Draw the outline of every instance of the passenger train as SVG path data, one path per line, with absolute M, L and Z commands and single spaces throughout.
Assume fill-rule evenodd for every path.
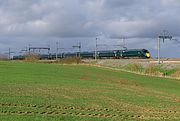
M 64 58 L 73 57 L 79 57 L 83 59 L 88 59 L 93 58 L 91 59 L 95 58 L 95 54 L 98 59 L 107 58 L 112 58 L 116 59 L 123 58 L 140 58 L 147 59 L 151 58 L 150 52 L 148 50 L 144 49 L 128 49 L 124 50 L 108 50 L 102 51 L 98 51 L 97 50 L 96 55 L 94 51 L 88 52 L 75 52 L 69 53 L 71 52 L 67 53 L 55 54 L 39 54 L 39 58 L 42 60 L 46 60 L 48 59 L 52 60 L 57 58 L 56 57 L 60 59 Z M 17 56 L 13 56 L 13 60 L 21 60 L 25 59 L 25 55 L 21 55 Z

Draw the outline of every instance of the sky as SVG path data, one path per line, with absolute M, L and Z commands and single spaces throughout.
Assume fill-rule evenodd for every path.
M 149 50 L 155 59 L 157 56 L 157 36 L 164 30 L 168 30 L 173 37 L 174 38 L 179 39 L 180 35 L 180 0 L 0 0 L 0 53 L 7 53 L 9 47 L 16 55 L 21 53 L 19 52 L 29 46 L 34 47 L 51 47 L 51 53 L 55 52 L 56 42 L 59 42 L 59 48 L 66 48 L 60 51 L 71 51 L 72 46 L 78 44 L 76 43 L 81 42 L 83 51 L 92 51 L 95 47 L 95 38 L 98 37 L 98 44 L 105 44 L 108 46 L 99 46 L 98 50 L 122 49 L 116 45 L 123 44 L 122 37 L 126 37 L 126 46 L 130 49 L 138 49 L 144 48 Z M 165 43 L 161 42 L 161 57 L 180 57 L 180 46 L 177 42 L 166 40 Z

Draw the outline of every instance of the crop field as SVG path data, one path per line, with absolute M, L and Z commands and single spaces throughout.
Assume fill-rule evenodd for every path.
M 133 120 L 180 120 L 180 80 L 154 77 L 139 75 L 121 71 L 99 67 L 95 67 L 84 65 L 69 65 L 47 64 L 39 63 L 17 62 L 10 62 L 0 61 L 0 121 L 58 121 L 62 120 L 71 121 L 77 120 L 78 121 L 110 121 Z

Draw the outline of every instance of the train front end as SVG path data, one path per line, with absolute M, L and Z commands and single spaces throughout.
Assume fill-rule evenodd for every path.
M 151 58 L 151 55 L 149 51 L 145 49 L 143 49 L 144 54 L 146 58 Z

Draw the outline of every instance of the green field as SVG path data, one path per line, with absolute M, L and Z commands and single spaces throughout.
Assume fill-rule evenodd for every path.
M 6 62 L 0 61 L 0 121 L 49 121 L 60 120 L 75 121 L 73 120 L 82 121 L 104 121 L 139 120 L 180 120 L 180 80 L 167 79 L 161 78 L 138 75 L 126 72 L 102 68 L 103 67 L 95 67 L 83 65 L 68 65 L 46 64 L 35 63 L 15 62 Z

